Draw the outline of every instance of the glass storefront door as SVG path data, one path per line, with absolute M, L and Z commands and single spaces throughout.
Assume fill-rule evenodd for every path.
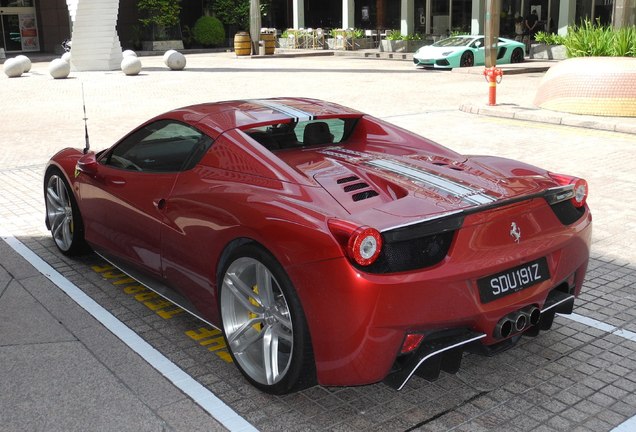
M 34 51 L 39 51 L 39 39 L 37 27 L 35 8 L 32 0 L 0 0 L 0 48 L 2 48 L 7 52 Z

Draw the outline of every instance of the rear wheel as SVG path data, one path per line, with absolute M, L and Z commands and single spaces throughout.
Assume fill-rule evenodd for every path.
M 462 55 L 460 59 L 460 67 L 470 67 L 474 66 L 474 57 L 473 53 L 469 51 L 465 51 Z
M 274 394 L 283 394 L 311 385 L 315 382 L 315 369 L 309 334 L 303 311 L 296 293 L 289 279 L 280 265 L 273 256 L 259 246 L 248 244 L 240 247 L 231 254 L 221 274 L 220 289 L 220 313 L 227 345 L 236 364 L 244 376 L 255 386 L 263 391 Z
M 511 63 L 520 63 L 524 61 L 524 57 L 523 50 L 520 48 L 515 48 L 512 53 L 511 56 Z
M 87 247 L 84 238 L 84 232 L 81 217 L 77 203 L 68 183 L 62 173 L 57 169 L 52 169 L 47 172 L 44 182 L 46 217 L 47 226 L 50 230 L 53 238 L 58 249 L 65 255 L 76 255 L 86 251 Z

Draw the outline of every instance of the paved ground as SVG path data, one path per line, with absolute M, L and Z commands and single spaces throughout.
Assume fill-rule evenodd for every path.
M 0 119 L 0 233 L 8 242 L 24 244 L 50 267 L 44 274 L 60 273 L 205 389 L 212 391 L 226 406 L 259 430 L 411 430 L 434 431 L 529 430 L 608 431 L 636 416 L 636 225 L 634 221 L 636 181 L 636 135 L 631 132 L 635 119 L 583 119 L 533 109 L 531 105 L 542 72 L 506 76 L 498 89 L 498 108 L 485 107 L 488 87 L 481 75 L 414 70 L 409 63 L 344 57 L 237 59 L 231 53 L 189 55 L 185 72 L 168 72 L 159 58 L 145 57 L 142 75 L 128 78 L 119 72 L 74 72 L 68 80 L 53 80 L 48 76 L 45 63 L 35 63 L 32 72 L 18 79 L 0 78 Z M 491 359 L 467 354 L 458 375 L 444 374 L 433 384 L 416 377 L 399 393 L 381 384 L 349 388 L 326 388 L 318 386 L 293 395 L 278 397 L 263 395 L 245 383 L 223 349 L 218 333 L 157 299 L 93 255 L 71 260 L 58 254 L 44 227 L 41 179 L 44 162 L 56 151 L 67 146 L 83 147 L 81 85 L 84 89 L 92 147 L 101 150 L 150 116 L 172 108 L 202 101 L 278 96 L 306 96 L 327 99 L 374 114 L 468 154 L 491 153 L 519 159 L 557 171 L 583 176 L 589 181 L 595 222 L 591 266 L 573 318 L 557 317 L 554 328 L 536 338 L 525 338 L 515 348 Z M 0 244 L 0 430 L 203 430 L 242 429 L 226 419 L 217 420 L 80 307 L 4 242 Z M 517 111 L 532 112 L 538 122 L 510 118 Z M 555 117 L 587 128 L 554 124 Z

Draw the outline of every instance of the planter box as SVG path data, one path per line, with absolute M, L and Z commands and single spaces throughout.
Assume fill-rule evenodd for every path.
M 368 38 L 327 38 L 326 41 L 327 48 L 331 50 L 351 50 L 366 49 L 370 49 L 374 48 L 374 43 L 373 38 Z
M 423 40 L 382 40 L 380 44 L 380 52 L 402 52 L 404 53 L 409 52 L 414 52 L 421 47 L 427 44 L 427 41 Z
M 532 44 L 530 49 L 529 58 L 532 59 L 538 59 L 563 60 L 567 58 L 567 52 L 565 46 L 561 45 Z
M 171 49 L 180 50 L 184 49 L 183 40 L 169 40 L 165 41 L 142 41 L 142 51 L 166 51 Z

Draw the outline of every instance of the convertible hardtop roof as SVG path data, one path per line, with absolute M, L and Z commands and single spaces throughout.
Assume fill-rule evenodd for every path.
M 161 118 L 174 118 L 196 126 L 203 126 L 217 136 L 227 130 L 236 128 L 245 129 L 276 123 L 286 123 L 298 121 L 306 121 L 315 119 L 360 117 L 362 113 L 337 104 L 315 99 L 303 98 L 272 98 L 268 99 L 260 99 L 238 100 L 198 104 L 177 109 L 164 114 Z

